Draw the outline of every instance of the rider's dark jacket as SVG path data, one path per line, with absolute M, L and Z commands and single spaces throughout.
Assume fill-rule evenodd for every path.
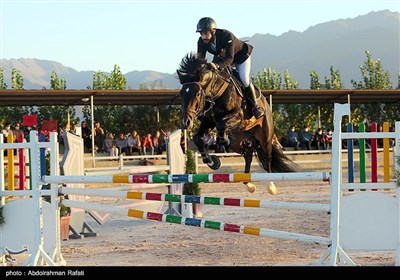
M 208 52 L 214 55 L 213 61 L 212 62 L 216 64 L 219 69 L 224 69 L 227 65 L 236 64 L 240 64 L 244 62 L 250 55 L 253 49 L 253 46 L 235 37 L 232 32 L 224 29 L 216 29 L 216 32 L 214 36 L 215 41 L 211 41 L 207 44 L 203 42 L 202 38 L 200 37 L 197 44 L 197 57 L 205 58 L 207 52 Z M 215 43 L 213 47 L 213 42 Z

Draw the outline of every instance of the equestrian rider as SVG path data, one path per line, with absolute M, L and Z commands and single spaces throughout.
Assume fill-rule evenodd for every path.
M 223 70 L 227 65 L 235 64 L 242 82 L 245 88 L 245 93 L 253 108 L 253 113 L 256 119 L 261 117 L 265 114 L 264 110 L 256 104 L 256 95 L 255 88 L 250 79 L 251 58 L 251 54 L 253 47 L 245 42 L 238 39 L 228 30 L 217 28 L 216 23 L 211 17 L 203 17 L 198 21 L 196 32 L 200 33 L 200 37 L 197 44 L 197 57 L 205 59 L 206 53 L 208 52 L 214 55 L 213 60 L 210 64 L 211 67 L 217 70 Z

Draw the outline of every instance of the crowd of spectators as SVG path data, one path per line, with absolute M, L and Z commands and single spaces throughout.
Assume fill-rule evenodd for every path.
M 295 125 L 291 125 L 288 131 L 286 136 L 282 137 L 280 142 L 282 143 L 283 147 L 291 147 L 295 150 L 330 150 L 332 147 L 332 138 L 333 130 L 330 128 L 326 130 L 321 127 L 317 128 L 314 134 L 312 134 L 307 126 L 303 126 L 302 130 L 298 132 Z M 378 147 L 381 148 L 383 147 L 383 139 L 378 139 Z M 390 147 L 394 147 L 394 139 L 389 139 Z M 390 126 L 389 131 L 394 131 L 394 126 Z M 367 148 L 369 148 L 369 138 L 366 141 Z M 382 131 L 382 126 L 379 126 L 378 131 Z M 358 145 L 358 141 L 355 140 L 353 144 Z M 346 148 L 346 143 L 344 142 L 343 148 Z
M 134 128 L 131 132 L 118 131 L 117 135 L 112 131 L 105 131 L 100 122 L 95 122 L 94 128 L 94 145 L 95 153 L 105 153 L 111 156 L 116 156 L 123 154 L 127 156 L 134 155 L 159 155 L 166 151 L 166 140 L 170 133 L 161 129 L 141 136 Z M 317 128 L 313 134 L 308 126 L 304 126 L 299 132 L 295 125 L 291 125 L 286 135 L 280 138 L 274 135 L 274 143 L 281 145 L 283 149 L 291 147 L 295 150 L 329 150 L 332 146 L 332 129 L 325 130 L 321 127 Z M 80 127 L 75 123 L 64 122 L 59 132 L 59 142 L 63 145 L 63 137 L 64 133 L 68 132 L 83 138 L 84 147 L 86 152 L 92 152 L 92 132 L 84 119 Z M 35 126 L 27 126 L 23 128 L 18 122 L 12 127 L 11 123 L 6 122 L 1 131 L 4 137 L 4 142 L 8 142 L 8 135 L 14 135 L 13 141 L 17 142 L 19 138 L 28 139 L 30 130 L 37 129 Z M 209 152 L 220 152 L 215 130 L 209 129 L 203 138 L 203 142 Z M 185 143 L 183 134 L 182 132 L 181 141 L 182 150 L 189 142 Z M 383 143 L 382 139 L 378 139 L 378 147 L 382 147 Z M 390 147 L 394 146 L 394 139 L 389 139 Z M 389 131 L 394 131 L 394 125 L 389 127 Z M 377 131 L 383 131 L 381 124 Z M 50 131 L 44 131 L 47 138 Z M 367 138 L 366 144 L 369 149 L 369 142 Z
M 323 131 L 324 128 L 318 127 L 314 134 L 311 133 L 308 126 L 304 126 L 300 132 L 297 132 L 295 125 L 291 125 L 291 126 L 287 134 L 287 140 L 283 139 L 282 143 L 286 147 L 292 147 L 296 150 L 310 150 L 314 149 L 319 150 L 327 150 L 331 149 L 332 137 L 332 129 L 328 129 L 327 131 Z
M 126 156 L 137 155 L 155 155 L 162 154 L 166 149 L 166 140 L 170 132 L 164 132 L 164 130 L 157 130 L 153 133 L 147 133 L 141 137 L 137 131 L 133 130 L 127 133 L 120 130 L 117 135 L 112 131 L 105 132 L 100 123 L 101 122 L 96 122 L 94 128 L 94 135 L 95 153 L 105 153 L 111 156 L 117 156 L 122 154 Z M 89 135 L 87 143 L 87 148 L 91 148 L 91 139 L 90 141 L 91 134 L 89 129 L 86 134 Z M 83 131 L 81 136 L 85 139 Z

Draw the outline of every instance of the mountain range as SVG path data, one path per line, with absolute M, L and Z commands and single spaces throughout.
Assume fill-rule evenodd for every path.
M 254 46 L 252 57 L 252 74 L 256 75 L 268 67 L 282 74 L 287 70 L 291 78 L 299 82 L 299 88 L 310 88 L 310 71 L 314 70 L 320 76 L 320 80 L 323 84 L 325 76 L 330 77 L 330 67 L 333 66 L 334 70 L 339 70 L 344 88 L 352 88 L 351 80 L 362 81 L 360 67 L 366 60 L 365 52 L 369 51 L 374 60 L 380 59 L 384 70 L 389 72 L 394 87 L 397 87 L 398 75 L 400 68 L 400 12 L 383 11 L 373 12 L 353 18 L 330 21 L 312 26 L 303 32 L 289 31 L 278 36 L 268 34 L 255 34 L 251 37 L 241 38 Z M 49 88 L 51 72 L 56 72 L 58 77 L 66 79 L 67 89 L 85 89 L 92 84 L 94 71 L 79 71 L 54 61 L 43 60 L 32 58 L 21 58 L 17 59 L 1 59 L 0 61 L 6 83 L 10 89 L 10 77 L 14 68 L 20 71 L 24 79 L 24 89 L 34 89 Z M 134 71 L 125 73 L 128 88 L 138 89 L 145 84 L 149 88 L 156 86 L 169 89 L 179 89 L 180 85 L 175 73 L 170 74 L 153 71 Z

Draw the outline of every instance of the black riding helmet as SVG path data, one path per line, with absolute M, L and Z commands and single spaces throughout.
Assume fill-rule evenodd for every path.
M 207 32 L 217 28 L 216 23 L 212 18 L 208 17 L 204 17 L 200 19 L 197 25 L 196 33 L 197 32 Z

